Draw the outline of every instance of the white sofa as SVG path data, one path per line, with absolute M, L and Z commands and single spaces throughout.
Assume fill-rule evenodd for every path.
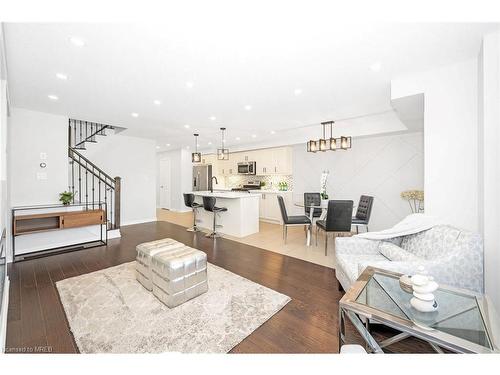
M 445 225 L 439 225 L 422 232 L 389 240 L 411 254 L 412 260 L 391 261 L 379 252 L 380 241 L 353 237 L 342 237 L 336 238 L 335 250 L 337 263 L 336 277 L 346 292 L 352 284 L 366 267 L 370 266 L 411 275 L 416 273 L 419 266 L 424 266 L 427 271 L 437 282 L 448 285 L 483 293 L 484 289 L 483 272 L 483 246 L 481 236 L 477 234 Z M 414 256 L 418 257 L 417 261 Z

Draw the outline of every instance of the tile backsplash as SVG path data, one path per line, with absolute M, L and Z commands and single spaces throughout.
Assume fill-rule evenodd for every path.
M 288 183 L 288 190 L 293 190 L 293 175 L 265 175 L 261 176 L 257 175 L 253 176 L 239 175 L 234 176 L 229 176 L 225 177 L 225 184 L 226 188 L 233 188 L 240 187 L 244 184 L 248 183 L 248 181 L 264 181 L 266 185 L 262 189 L 267 189 L 278 190 L 278 183 L 283 181 Z

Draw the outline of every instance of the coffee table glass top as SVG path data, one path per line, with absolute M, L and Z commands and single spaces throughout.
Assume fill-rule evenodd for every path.
M 433 293 L 438 304 L 438 309 L 434 312 L 419 312 L 410 305 L 410 299 L 414 296 L 404 291 L 400 286 L 398 277 L 375 272 L 369 280 L 357 298 L 356 302 L 412 322 L 422 328 L 432 330 L 438 330 L 488 348 L 493 349 L 489 339 L 483 318 L 477 299 L 474 295 L 448 289 L 440 288 Z

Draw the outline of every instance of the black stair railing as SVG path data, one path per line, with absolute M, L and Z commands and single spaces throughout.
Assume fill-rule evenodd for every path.
M 116 229 L 120 227 L 121 177 L 112 177 L 88 159 L 77 150 L 85 150 L 85 142 L 96 142 L 96 136 L 105 136 L 105 129 L 114 129 L 110 126 L 91 122 L 69 119 L 69 142 L 68 152 L 70 169 L 69 174 L 69 186 L 70 190 L 73 194 L 73 203 L 85 204 L 86 209 L 94 209 L 99 207 L 99 202 L 104 202 L 106 207 L 106 226 L 108 230 Z

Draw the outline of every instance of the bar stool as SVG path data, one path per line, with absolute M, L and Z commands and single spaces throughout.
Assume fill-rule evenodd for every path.
M 183 194 L 184 200 L 184 202 L 186 206 L 192 208 L 193 214 L 193 226 L 192 228 L 188 228 L 187 231 L 194 232 L 200 231 L 196 225 L 197 221 L 196 217 L 197 211 L 198 208 L 202 207 L 202 205 L 198 203 L 194 202 L 195 198 L 194 194 L 190 193 L 185 193 Z
M 217 207 L 215 206 L 216 202 L 216 198 L 215 197 L 207 196 L 203 196 L 203 206 L 206 211 L 213 212 L 213 229 L 212 233 L 206 235 L 206 237 L 214 238 L 222 236 L 220 234 L 216 232 L 216 218 L 218 213 L 227 211 L 227 208 L 223 207 Z

